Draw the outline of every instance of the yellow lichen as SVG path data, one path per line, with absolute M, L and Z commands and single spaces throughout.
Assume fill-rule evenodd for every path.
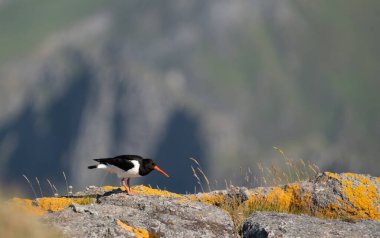
M 183 198 L 183 196 L 179 194 L 169 192 L 165 190 L 155 189 L 142 185 L 137 185 L 139 186 L 131 187 L 132 192 L 143 195 L 152 196 L 160 196 L 178 198 Z M 125 188 L 123 187 L 104 186 L 102 187 L 104 191 L 110 191 L 118 189 L 125 191 Z
M 205 194 L 197 195 L 192 195 L 188 196 L 188 199 L 194 201 L 198 201 L 206 204 L 220 206 L 224 201 L 225 200 L 223 195 L 219 194 L 209 194 L 203 193 Z
M 192 201 L 196 201 L 211 205 L 215 205 L 227 211 L 231 211 L 238 207 L 240 212 L 247 213 L 256 210 L 267 210 L 296 213 L 303 213 L 316 216 L 329 218 L 358 219 L 370 219 L 379 220 L 380 214 L 378 205 L 380 200 L 380 196 L 378 187 L 380 186 L 380 178 L 376 178 L 370 179 L 369 176 L 350 173 L 337 174 L 328 172 L 324 172 L 323 182 L 333 179 L 339 181 L 342 197 L 337 197 L 336 201 L 321 207 L 315 207 L 312 200 L 312 190 L 304 188 L 301 183 L 296 183 L 290 184 L 280 187 L 273 187 L 264 189 L 260 188 L 250 193 L 249 199 L 243 203 L 236 201 L 226 200 L 224 195 L 208 193 L 185 196 L 163 190 L 155 189 L 141 185 L 132 188 L 132 192 L 142 195 L 151 196 L 159 196 L 175 198 L 174 202 L 179 202 L 183 203 Z M 64 209 L 74 202 L 84 205 L 93 202 L 93 198 L 88 197 L 78 198 L 66 198 L 43 198 L 39 199 L 35 202 L 27 199 L 14 199 L 13 202 L 25 208 L 35 214 L 41 215 L 49 211 L 55 212 Z M 102 189 L 109 191 L 120 188 L 119 187 L 105 186 Z
M 325 174 L 329 177 L 336 179 L 336 180 L 340 180 L 340 178 L 337 174 L 329 172 L 325 172 Z
M 272 192 L 271 192 L 267 195 L 265 200 L 266 200 L 269 206 L 275 206 L 280 210 L 288 210 L 291 202 L 292 196 L 291 197 L 292 190 L 290 189 L 282 189 L 278 187 L 274 187 Z
M 130 226 L 124 222 L 118 219 L 117 222 L 118 225 L 122 228 L 126 230 L 135 234 L 136 238 L 154 238 L 159 237 L 155 235 L 150 233 L 145 229 L 141 228 L 137 228 Z
M 244 204 L 250 209 L 257 210 L 272 210 L 284 212 L 289 212 L 294 204 L 299 200 L 298 191 L 298 185 L 292 184 L 293 185 L 288 185 L 283 188 L 277 187 L 272 187 L 266 194 L 260 193 L 251 194 L 249 198 Z
M 81 205 L 85 205 L 89 204 L 93 202 L 93 198 L 90 197 L 74 198 L 58 197 L 60 198 L 50 197 L 44 197 L 38 199 L 35 201 L 28 199 L 13 198 L 11 201 L 15 206 L 19 207 L 25 211 L 29 212 L 35 215 L 43 215 L 49 212 L 56 212 L 64 209 L 71 205 L 71 204 L 76 203 Z
M 14 198 L 11 200 L 11 204 L 18 208 L 22 209 L 22 211 L 24 211 L 30 214 L 41 216 L 47 213 L 47 211 L 37 206 L 33 205 L 33 201 L 29 199 L 26 199 Z
M 150 196 L 160 196 L 176 198 L 183 198 L 183 196 L 179 194 L 173 193 L 164 190 L 154 189 L 143 185 L 139 185 L 132 188 L 132 192 L 134 192 L 138 194 Z
M 376 188 L 378 180 L 377 178 L 372 182 L 367 176 L 350 173 L 345 173 L 340 175 L 333 173 L 326 172 L 327 179 L 332 178 L 338 180 L 341 184 L 342 193 L 343 197 L 338 197 L 336 202 L 328 204 L 324 207 L 313 207 L 312 196 L 312 191 L 303 191 L 298 183 L 293 184 L 289 184 L 283 187 L 273 187 L 269 189 L 265 193 L 261 190 L 251 194 L 248 200 L 244 205 L 250 210 L 271 210 L 285 212 L 302 213 L 329 218 L 344 218 L 356 220 L 359 219 L 370 219 L 379 220 L 379 210 L 378 205 L 380 196 Z
M 40 208 L 46 211 L 50 211 L 54 212 L 62 210 L 66 208 L 70 205 L 72 204 L 72 200 L 68 198 L 62 197 L 60 198 L 44 197 L 37 200 L 37 203 Z
M 365 219 L 372 219 L 379 220 L 380 216 L 378 207 L 378 203 L 380 199 L 380 195 L 378 193 L 374 184 L 368 178 L 363 175 L 353 174 L 349 173 L 345 173 L 341 180 L 342 186 L 342 190 L 343 194 L 347 201 L 340 201 L 340 204 L 334 204 L 343 207 L 344 211 L 351 215 L 358 220 L 360 218 Z M 361 183 L 354 185 L 353 178 Z
M 103 190 L 107 192 L 110 191 L 114 190 L 119 188 L 120 187 L 108 186 L 103 186 L 103 188 L 102 186 Z
M 87 196 L 86 197 L 74 198 L 72 200 L 73 202 L 78 204 L 81 205 L 86 205 L 94 203 L 97 200 L 93 197 Z

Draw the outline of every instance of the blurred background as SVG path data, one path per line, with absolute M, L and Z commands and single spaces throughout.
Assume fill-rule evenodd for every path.
M 53 181 L 57 187 L 64 188 L 63 170 L 70 184 L 78 191 L 89 185 L 120 184 L 116 176 L 87 169 L 93 158 L 111 157 L 121 154 L 138 154 L 155 159 L 160 167 L 171 176 L 170 180 L 155 172 L 145 178 L 131 180 L 133 184 L 145 183 L 178 192 L 193 192 L 196 181 L 192 174 L 190 157 L 196 158 L 211 181 L 218 181 L 221 188 L 225 179 L 241 185 L 240 168 L 251 168 L 255 175 L 259 161 L 265 164 L 277 163 L 281 158 L 272 147 L 278 146 L 291 158 L 302 159 L 318 165 L 322 170 L 365 173 L 379 176 L 380 132 L 380 27 L 380 1 L 332 0 L 313 1 L 289 0 L 224 1 L 182 0 L 157 1 L 141 0 L 130 1 L 114 0 L 69 0 L 61 1 L 39 0 L 0 0 L 0 176 L 1 186 L 31 192 L 22 174 L 27 175 L 33 182 L 37 176 L 46 194 L 50 191 L 46 179 Z

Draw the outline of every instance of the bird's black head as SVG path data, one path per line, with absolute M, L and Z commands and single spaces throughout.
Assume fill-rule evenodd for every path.
M 144 166 L 140 167 L 140 174 L 145 175 L 149 173 L 153 170 L 155 170 L 168 177 L 170 176 L 167 174 L 158 167 L 155 162 L 151 159 L 143 159 L 143 165 Z
M 148 171 L 149 169 L 149 172 L 153 170 L 155 169 L 153 168 L 157 165 L 156 164 L 152 159 L 143 159 L 143 165 Z

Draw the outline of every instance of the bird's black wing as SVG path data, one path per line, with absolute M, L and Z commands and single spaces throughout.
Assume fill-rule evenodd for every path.
M 140 161 L 143 160 L 143 157 L 142 157 L 138 155 L 120 155 L 113 158 L 117 159 L 115 158 L 119 159 L 130 160 L 136 160 Z
M 134 164 L 130 161 L 133 160 L 140 160 L 144 159 L 140 156 L 136 155 L 121 155 L 113 158 L 109 158 L 95 159 L 94 160 L 102 164 L 111 165 L 113 165 L 117 167 L 126 171 L 134 167 Z

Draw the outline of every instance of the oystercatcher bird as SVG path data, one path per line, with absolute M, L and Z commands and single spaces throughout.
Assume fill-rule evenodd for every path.
M 121 180 L 122 187 L 123 185 L 126 190 L 128 195 L 133 195 L 130 186 L 130 178 L 140 177 L 145 176 L 153 170 L 155 170 L 168 177 L 170 176 L 160 169 L 152 159 L 144 158 L 138 155 L 120 155 L 113 158 L 109 158 L 93 159 L 100 163 L 96 165 L 88 166 L 88 169 L 104 169 L 108 172 L 117 174 L 117 175 Z M 126 186 L 125 181 L 125 177 L 127 180 L 128 186 Z

